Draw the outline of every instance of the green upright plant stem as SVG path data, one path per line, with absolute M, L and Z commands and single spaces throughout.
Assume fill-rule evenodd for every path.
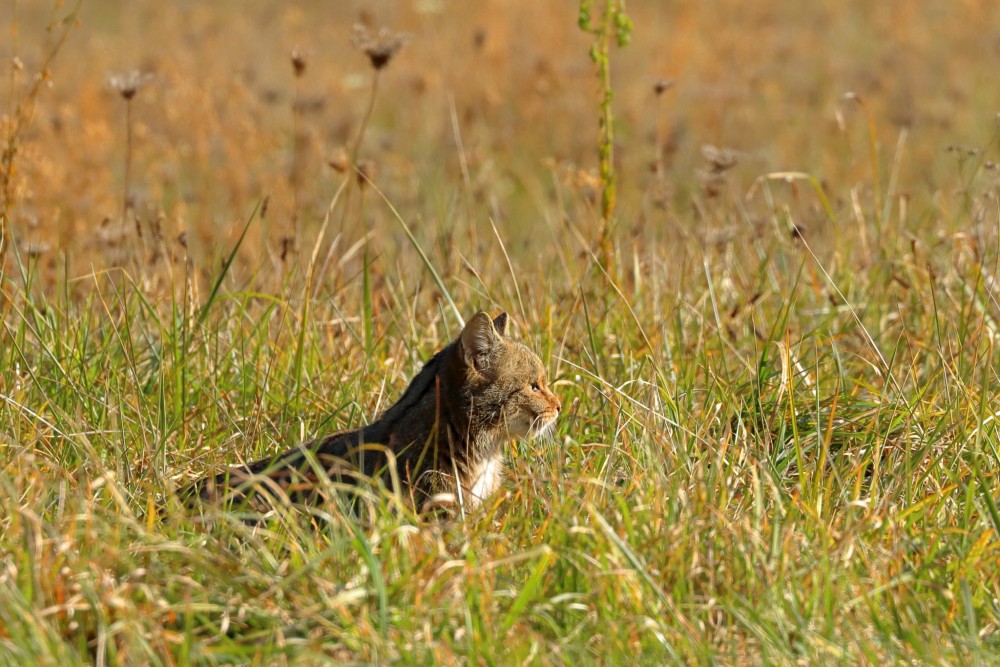
M 598 152 L 601 187 L 601 222 L 598 243 L 602 264 L 607 267 L 611 266 L 613 250 L 611 241 L 615 208 L 617 197 L 617 176 L 614 164 L 614 117 L 612 105 L 614 94 L 611 78 L 610 52 L 613 38 L 620 48 L 628 44 L 632 27 L 632 23 L 625 13 L 625 0 L 605 0 L 599 16 L 595 21 L 594 12 L 594 0 L 580 0 L 578 23 L 581 29 L 593 35 L 594 40 L 590 50 L 590 57 L 597 67 L 599 86 L 599 129 Z

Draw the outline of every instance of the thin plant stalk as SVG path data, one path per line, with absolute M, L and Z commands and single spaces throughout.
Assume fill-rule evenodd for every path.
M 594 39 L 590 51 L 590 57 L 597 67 L 597 74 L 600 87 L 598 156 L 602 190 L 601 199 L 601 219 L 598 246 L 603 266 L 611 267 L 613 256 L 612 238 L 616 195 L 617 175 L 614 168 L 614 116 L 612 106 L 614 92 L 611 82 L 610 53 L 613 38 L 620 49 L 628 44 L 633 24 L 625 13 L 624 0 L 605 0 L 599 10 L 600 16 L 595 19 L 594 0 L 581 0 L 579 9 L 578 24 L 581 29 L 593 35 Z
M 292 216 L 293 232 L 297 244 L 301 236 L 300 208 L 301 204 L 300 184 L 301 180 L 301 157 L 299 136 L 301 124 L 302 93 L 301 88 L 301 76 L 295 75 L 295 90 L 292 108 L 292 162 L 289 177 L 292 193 Z
M 71 31 L 77 24 L 77 19 L 83 0 L 78 0 L 62 19 L 53 19 L 48 28 L 48 33 L 58 35 L 45 54 L 31 85 L 23 95 L 17 96 L 18 81 L 23 65 L 18 57 L 20 32 L 17 28 L 18 2 L 12 3 L 12 36 L 13 56 L 11 60 L 9 95 L 11 101 L 10 118 L 0 154 L 0 231 L 4 230 L 9 223 L 10 212 L 15 204 L 14 179 L 16 161 L 19 151 L 19 142 L 34 116 L 35 105 L 41 92 L 51 80 L 52 65 L 68 38 Z M 6 245 L 0 243 L 0 258 L 4 254 Z
M 129 206 L 129 197 L 131 174 L 133 137 L 132 118 L 132 98 L 130 97 L 125 99 L 126 105 L 126 146 L 124 170 L 124 177 L 122 201 L 122 210 L 121 217 L 123 222 L 126 222 Z M 137 221 L 137 232 L 141 235 Z
M 375 104 L 381 70 L 375 68 L 367 106 L 358 130 L 358 133 L 352 146 L 349 157 L 349 166 L 347 176 L 347 190 L 345 194 L 345 202 L 341 224 L 342 232 L 350 207 L 352 186 L 358 174 L 358 156 Z
M 365 343 L 366 352 L 370 355 L 373 338 L 373 317 L 371 295 L 371 268 L 368 241 L 371 236 L 370 229 L 367 229 L 363 255 L 363 316 Z M 351 165 L 356 172 L 350 176 L 358 176 L 358 156 L 363 139 L 374 108 L 381 71 L 375 68 L 367 108 L 362 120 L 356 140 L 351 153 Z M 371 227 L 365 220 L 365 203 L 364 182 L 359 182 L 360 194 L 360 214 L 367 227 Z
M 372 115 L 377 94 L 381 71 L 375 68 L 367 108 L 362 120 L 356 139 L 351 152 L 351 165 L 356 168 L 357 164 L 358 156 L 368 124 Z
M 132 104 L 134 97 L 151 79 L 151 75 L 138 70 L 132 70 L 114 74 L 109 77 L 109 82 L 118 92 L 125 102 L 126 108 L 125 126 L 126 142 L 121 213 L 121 218 L 123 225 L 127 220 L 130 205 L 131 175 L 132 167 L 133 137 Z M 137 238 L 141 239 L 142 235 L 138 220 L 136 218 L 136 230 Z
M 371 224 L 367 221 L 366 210 L 365 184 L 360 185 L 360 210 L 362 218 L 365 222 L 367 231 L 363 249 L 363 299 L 362 304 L 363 310 L 362 317 L 366 355 L 370 359 L 374 337 L 374 316 L 372 304 L 371 279 L 371 263 L 369 242 L 372 237 L 371 230 Z

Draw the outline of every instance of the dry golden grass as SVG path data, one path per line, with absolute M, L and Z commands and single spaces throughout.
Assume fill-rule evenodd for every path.
M 134 241 L 132 226 L 118 230 L 125 149 L 124 103 L 107 83 L 107 73 L 138 68 L 156 77 L 135 99 L 133 210 L 150 237 L 158 231 L 174 256 L 181 232 L 198 259 L 229 249 L 249 211 L 263 195 L 271 202 L 265 224 L 253 227 L 242 252 L 249 267 L 279 253 L 293 217 L 292 175 L 301 180 L 304 247 L 309 245 L 340 178 L 327 164 L 351 144 L 364 111 L 369 75 L 365 60 L 351 45 L 351 25 L 364 17 L 414 34 L 403 55 L 388 68 L 363 156 L 377 164 L 379 185 L 398 209 L 436 223 L 460 206 L 462 227 L 481 226 L 496 205 L 516 243 L 529 241 L 551 209 L 554 177 L 567 188 L 563 200 L 574 218 L 586 223 L 586 198 L 592 196 L 596 115 L 592 66 L 585 56 L 589 41 L 576 27 L 572 8 L 549 4 L 488 2 L 463 5 L 389 3 L 376 15 L 364 3 L 244 9 L 236 2 L 169 8 L 153 3 L 131 3 L 125 8 L 90 1 L 83 6 L 80 22 L 51 72 L 52 88 L 44 91 L 21 145 L 11 226 L 20 242 L 51 249 L 42 269 L 71 263 L 73 276 L 118 259 L 117 244 Z M 886 170 L 902 128 L 910 128 L 896 189 L 924 209 L 948 185 L 957 161 L 942 152 L 949 144 L 978 145 L 991 134 L 996 92 L 989 79 L 999 10 L 990 2 L 963 2 L 945 11 L 918 2 L 900 8 L 862 3 L 716 3 L 640 3 L 630 8 L 637 25 L 634 43 L 614 56 L 615 106 L 619 121 L 623 227 L 662 239 L 709 231 L 727 222 L 704 194 L 705 144 L 738 150 L 738 163 L 728 175 L 723 199 L 741 198 L 759 174 L 797 169 L 816 174 L 836 197 L 871 180 L 866 121 L 858 105 L 841 102 L 845 92 L 857 92 L 875 119 Z M 29 83 L 46 50 L 44 2 L 19 7 L 20 60 L 17 91 Z M 296 84 L 290 57 L 296 47 L 307 50 L 310 65 L 300 82 L 298 138 L 291 137 Z M 664 145 L 662 184 L 651 169 L 658 139 Z M 658 100 L 653 86 L 663 78 L 677 83 Z M 544 242 L 562 233 L 556 222 Z M 291 165 L 295 142 L 301 164 Z
M 85 2 L 62 44 L 58 22 L 73 5 L 21 2 L 0 7 L 1 58 L 16 65 L 0 95 L 4 148 L 16 148 L 0 263 L 0 663 L 540 663 L 706 662 L 754 663 L 992 662 L 1000 626 L 1000 439 L 996 430 L 998 302 L 1000 2 L 871 3 L 863 0 L 632 2 L 632 43 L 611 53 L 619 188 L 608 263 L 599 262 L 598 87 L 574 3 L 487 0 L 476 2 Z M 465 521 L 433 523 L 385 509 L 365 531 L 342 515 L 310 520 L 296 509 L 255 532 L 223 515 L 210 527 L 148 510 L 184 480 L 374 416 L 394 399 L 421 361 L 455 334 L 458 319 L 481 308 L 510 310 L 515 334 L 539 352 L 566 407 L 554 442 L 516 443 L 503 495 Z M 356 22 L 408 33 L 371 92 L 377 44 L 351 44 Z M 56 53 L 34 97 L 28 97 L 41 65 Z M 132 92 L 130 71 L 152 75 Z

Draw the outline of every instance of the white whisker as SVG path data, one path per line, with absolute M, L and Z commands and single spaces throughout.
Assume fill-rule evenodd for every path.
M 554 429 L 556 417 L 547 417 L 543 414 L 534 419 L 529 430 L 531 439 L 545 439 L 549 437 L 554 433 Z

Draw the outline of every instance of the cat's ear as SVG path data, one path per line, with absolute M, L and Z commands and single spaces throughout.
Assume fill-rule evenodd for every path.
M 506 312 L 501 312 L 493 321 L 493 325 L 496 331 L 500 336 L 506 336 L 506 331 L 508 316 Z
M 500 337 L 491 320 L 485 312 L 480 311 L 466 324 L 460 336 L 463 358 L 467 366 L 482 372 L 489 366 L 490 359 L 495 350 L 500 343 Z

